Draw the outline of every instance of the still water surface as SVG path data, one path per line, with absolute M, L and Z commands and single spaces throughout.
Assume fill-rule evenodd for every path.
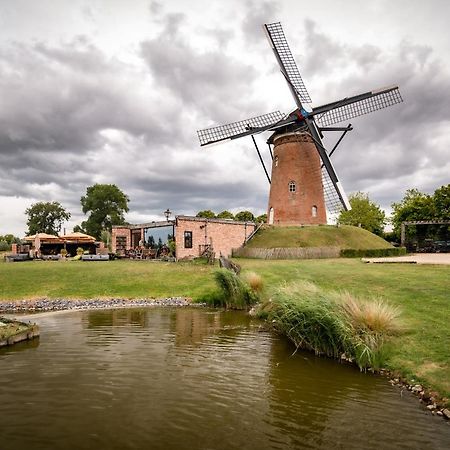
M 40 340 L 0 350 L 0 446 L 1 450 L 30 449 L 279 449 L 328 448 L 359 449 L 450 449 L 450 426 L 440 418 L 432 417 L 407 391 L 400 396 L 400 389 L 390 386 L 386 379 L 361 373 L 357 369 L 305 353 L 292 354 L 293 348 L 282 338 L 259 329 L 259 323 L 240 313 L 187 309 L 154 308 L 60 313 L 35 316 L 34 320 L 42 327 Z

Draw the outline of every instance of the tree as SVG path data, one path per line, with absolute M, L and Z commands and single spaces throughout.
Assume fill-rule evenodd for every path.
M 235 216 L 235 220 L 242 221 L 252 221 L 252 223 L 255 219 L 254 215 L 249 211 L 239 211 Z
M 20 238 L 17 237 L 12 234 L 7 234 L 5 235 L 0 235 L 0 241 L 3 241 L 10 245 L 14 243 L 19 243 L 21 242 Z
M 199 211 L 196 215 L 196 217 L 203 218 L 212 219 L 216 217 L 215 213 L 213 211 L 209 210 L 202 210 L 204 211 Z
M 129 211 L 128 205 L 129 199 L 115 184 L 96 184 L 87 188 L 86 195 L 81 197 L 82 212 L 86 214 L 90 212 L 88 219 L 82 222 L 81 227 L 89 234 L 100 240 L 102 230 L 112 231 L 112 225 L 121 225 L 125 224 L 124 213 Z
M 70 218 L 71 214 L 63 208 L 59 202 L 38 202 L 26 209 L 25 213 L 28 217 L 27 223 L 28 229 L 27 234 L 32 235 L 38 233 L 46 233 L 55 235 L 59 233 L 62 227 L 62 223 Z
M 266 223 L 267 221 L 267 215 L 266 213 L 261 215 L 257 217 L 256 217 L 255 221 L 258 223 Z
M 443 220 L 450 220 L 450 184 L 442 186 L 433 193 L 433 198 L 435 213 L 436 220 L 440 219 Z
M 234 216 L 230 211 L 226 210 L 225 210 L 216 215 L 218 219 L 230 219 L 234 220 L 235 217 Z
M 402 222 L 408 221 L 431 220 L 435 218 L 435 207 L 433 197 L 427 194 L 425 194 L 416 189 L 408 189 L 401 201 L 397 203 L 395 202 L 391 204 L 393 211 L 391 221 L 393 226 L 393 230 L 398 239 L 400 236 Z M 408 233 L 412 233 L 412 229 L 410 228 Z
M 380 236 L 383 235 L 384 227 L 387 221 L 384 211 L 381 210 L 380 207 L 369 199 L 368 194 L 362 192 L 358 192 L 349 196 L 349 202 L 351 206 L 351 210 L 347 211 L 341 211 L 338 219 L 339 223 L 348 225 L 359 226 L 371 232 Z

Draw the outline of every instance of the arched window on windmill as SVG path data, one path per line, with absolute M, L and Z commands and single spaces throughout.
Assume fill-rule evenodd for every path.
M 289 184 L 289 192 L 292 193 L 296 192 L 296 185 L 295 181 L 290 181 Z
M 279 160 L 278 156 L 275 156 L 274 161 L 274 166 L 277 167 L 278 167 Z
M 318 206 L 314 205 L 312 207 L 312 217 L 317 217 L 317 207 Z

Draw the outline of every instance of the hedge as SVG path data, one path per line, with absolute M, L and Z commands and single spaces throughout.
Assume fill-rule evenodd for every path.
M 339 252 L 341 257 L 350 258 L 373 257 L 378 257 L 401 256 L 406 255 L 406 247 L 392 247 L 394 248 L 374 249 L 343 249 Z

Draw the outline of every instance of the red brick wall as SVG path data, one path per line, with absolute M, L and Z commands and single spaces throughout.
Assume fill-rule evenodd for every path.
M 177 217 L 177 221 L 175 229 L 176 251 L 177 259 L 188 257 L 198 257 L 200 254 L 200 246 L 211 243 L 217 258 L 221 254 L 224 256 L 231 256 L 232 249 L 242 246 L 246 237 L 247 237 L 255 230 L 256 224 L 249 222 L 245 223 L 241 222 L 227 221 L 215 219 L 206 219 L 183 217 Z M 184 231 L 192 231 L 192 248 L 184 248 Z
M 126 237 L 126 248 L 130 250 L 131 244 L 131 233 L 129 228 L 125 227 L 114 227 L 113 225 L 112 230 L 112 241 L 111 246 L 113 254 L 114 252 L 115 254 L 117 250 L 116 245 L 116 237 L 120 236 L 122 237 Z
M 267 216 L 269 221 L 270 209 L 273 208 L 274 216 L 273 225 L 327 224 L 321 173 L 321 160 L 309 133 L 288 133 L 275 138 L 274 145 L 274 161 L 272 167 L 271 183 Z M 296 185 L 296 192 L 289 192 L 289 181 L 294 181 Z M 312 210 L 313 206 L 317 206 L 317 216 L 313 217 Z

